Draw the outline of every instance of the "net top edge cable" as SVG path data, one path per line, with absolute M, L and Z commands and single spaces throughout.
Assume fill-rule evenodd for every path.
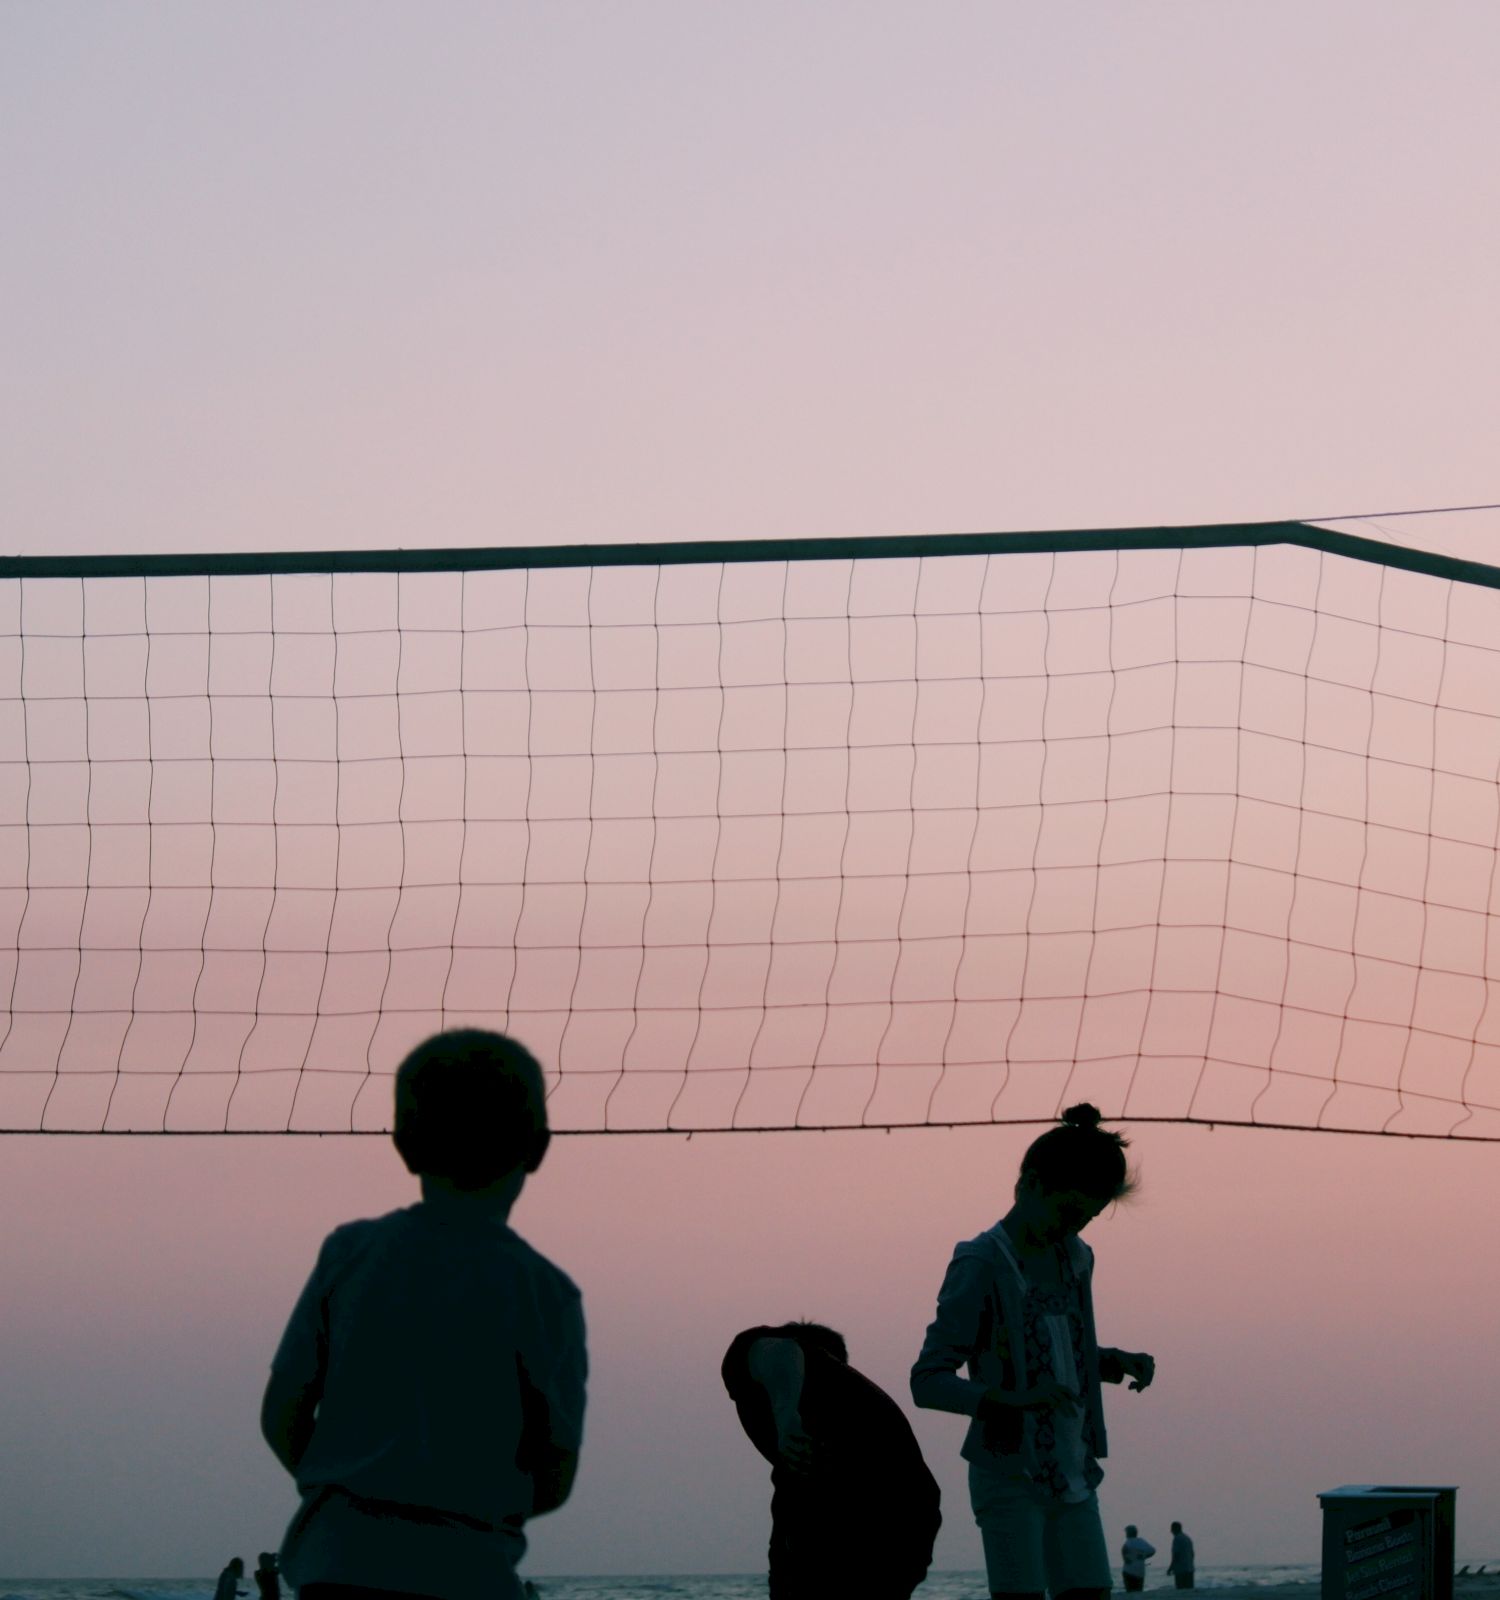
M 555 1137 L 579 1138 L 636 1135 L 665 1136 L 690 1140 L 696 1137 L 777 1134 L 866 1134 L 1012 1128 L 1057 1125 L 1057 1117 L 1035 1115 L 1015 1118 L 843 1123 L 747 1123 L 730 1126 L 626 1125 L 551 1129 Z M 1234 1129 L 1362 1138 L 1397 1138 L 1413 1141 L 1476 1145 L 1500 1145 L 1500 1133 L 1465 1134 L 1457 1131 L 1469 1118 L 1460 1118 L 1447 1131 L 1366 1127 L 1327 1123 L 1296 1123 L 1228 1116 L 1120 1115 L 1104 1119 L 1120 1126 L 1173 1125 L 1207 1130 Z M 233 1128 L 102 1127 L 98 1128 L 0 1126 L 0 1138 L 145 1138 L 168 1139 L 279 1138 L 390 1139 L 390 1128 L 247 1127 Z
M 1237 547 L 1283 544 L 1500 590 L 1500 567 L 1342 532 L 1303 521 L 1269 521 L 1070 530 L 681 541 L 498 547 L 401 548 L 373 550 L 0 556 L 0 579 L 41 578 L 189 577 L 359 573 L 446 572 L 627 566 L 710 565 L 788 561 L 881 560 L 947 556 Z

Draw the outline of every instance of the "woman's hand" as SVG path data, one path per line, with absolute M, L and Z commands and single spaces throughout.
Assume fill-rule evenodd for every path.
M 1132 1380 L 1128 1386 L 1131 1391 L 1140 1391 L 1150 1386 L 1155 1376 L 1155 1362 L 1153 1357 L 1146 1353 L 1135 1353 L 1120 1351 L 1118 1355 L 1119 1363 L 1124 1375 Z
M 1081 1407 L 1081 1398 L 1077 1391 L 1066 1386 L 1054 1378 L 1048 1376 L 1031 1388 L 1018 1391 L 1009 1391 L 994 1387 L 987 1389 L 980 1403 L 980 1414 L 982 1419 L 1002 1409 L 1037 1410 L 1053 1410 L 1066 1417 L 1077 1416 Z

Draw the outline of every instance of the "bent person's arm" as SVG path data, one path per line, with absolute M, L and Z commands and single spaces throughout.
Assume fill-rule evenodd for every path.
M 793 1339 L 778 1337 L 761 1337 L 752 1343 L 747 1353 L 747 1369 L 750 1377 L 764 1389 L 770 1401 L 773 1415 L 779 1418 L 784 1415 L 800 1413 L 801 1396 L 805 1375 L 805 1360 L 800 1346 Z
M 751 1343 L 746 1355 L 746 1369 L 750 1378 L 763 1389 L 768 1399 L 777 1434 L 777 1450 L 780 1461 L 796 1473 L 810 1472 L 814 1464 L 814 1444 L 807 1431 L 801 1411 L 806 1365 L 804 1353 L 795 1339 L 765 1335 Z

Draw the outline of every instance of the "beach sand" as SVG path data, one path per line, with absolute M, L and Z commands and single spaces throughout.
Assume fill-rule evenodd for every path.
M 1311 1600 L 1319 1594 L 1321 1585 L 1316 1581 L 1264 1586 L 1218 1587 L 1203 1592 L 1213 1595 L 1213 1600 Z M 1500 1600 L 1500 1572 L 1482 1576 L 1455 1576 L 1454 1596 L 1472 1597 L 1476 1600 Z M 1154 1586 L 1146 1592 L 1176 1593 L 1172 1585 Z

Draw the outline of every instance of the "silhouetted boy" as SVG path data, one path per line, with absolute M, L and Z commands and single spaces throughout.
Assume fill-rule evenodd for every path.
M 907 1600 L 926 1575 L 940 1521 L 939 1492 L 904 1413 L 885 1391 L 849 1365 L 844 1339 L 836 1331 L 807 1321 L 747 1329 L 734 1337 L 720 1370 L 748 1438 L 773 1467 L 772 1530 L 769 1548 L 769 1600 L 827 1600 L 835 1595 L 871 1600 Z
M 582 1435 L 586 1363 L 580 1294 L 569 1278 L 512 1232 L 506 1220 L 527 1176 L 540 1166 L 549 1141 L 541 1069 L 525 1047 L 497 1033 L 459 1029 L 433 1036 L 409 1055 L 396 1075 L 394 1144 L 421 1183 L 422 1202 L 379 1218 L 348 1223 L 328 1235 L 273 1361 L 262 1409 L 262 1431 L 275 1454 L 295 1477 L 303 1500 L 281 1545 L 281 1572 L 304 1600 L 351 1600 L 366 1591 L 467 1600 L 520 1600 L 525 1520 L 561 1506 L 572 1487 Z

